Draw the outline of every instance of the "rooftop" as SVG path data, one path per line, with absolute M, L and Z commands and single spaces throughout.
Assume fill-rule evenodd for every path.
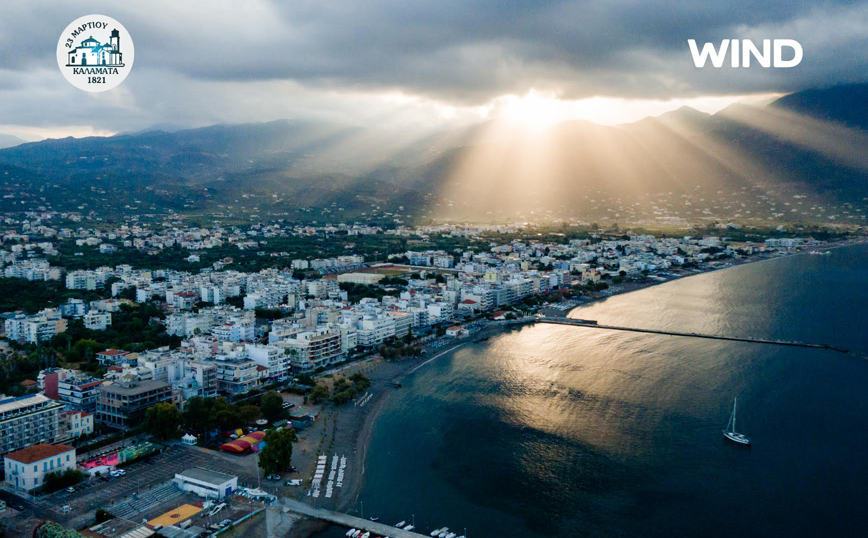
M 6 455 L 5 458 L 7 458 L 21 463 L 28 464 L 40 461 L 66 452 L 75 450 L 73 447 L 62 444 L 53 445 L 49 444 L 38 444 Z
M 216 485 L 220 485 L 237 477 L 234 476 L 200 468 L 191 468 L 184 471 L 175 476 L 181 476 L 205 482 Z
M 23 409 L 32 406 L 38 405 L 47 402 L 52 402 L 59 406 L 63 404 L 57 403 L 40 393 L 18 397 L 8 398 L 0 400 L 0 414 L 6 413 Z
M 100 386 L 100 390 L 116 394 L 135 395 L 166 388 L 172 386 L 165 382 L 154 380 L 146 380 L 144 381 L 140 381 L 130 386 L 124 386 L 123 384 L 115 383 L 105 383 Z

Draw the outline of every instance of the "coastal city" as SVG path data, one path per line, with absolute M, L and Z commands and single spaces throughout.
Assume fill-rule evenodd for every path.
M 868 308 L 868 0 L 815 2 L 349 1 L 312 2 L 86 1 L 29 0 L 2 4 L 0 40 L 0 538 L 689 538 L 861 536 L 868 527 L 868 427 L 868 336 L 861 313 Z
M 601 228 L 595 224 L 571 224 L 547 229 L 524 223 L 508 225 L 454 225 L 385 228 L 361 223 L 321 225 L 273 224 L 187 226 L 176 218 L 160 225 L 81 226 L 79 215 L 31 212 L 18 219 L 6 216 L 2 239 L 3 303 L 26 307 L 3 311 L 2 363 L 4 367 L 0 449 L 4 457 L 3 526 L 21 537 L 36 529 L 87 529 L 87 536 L 113 538 L 147 536 L 190 537 L 221 533 L 228 537 L 268 526 L 303 535 L 319 520 L 346 526 L 348 536 L 415 536 L 415 515 L 388 528 L 356 506 L 366 436 L 385 392 L 400 389 L 402 378 L 453 348 L 546 317 L 563 317 L 574 307 L 626 291 L 737 264 L 799 252 L 824 254 L 829 240 L 858 240 L 860 229 L 814 229 L 815 235 L 781 227 L 760 232 L 732 224 L 715 226 L 716 235 L 695 236 Z M 460 536 L 445 527 L 422 529 L 441 538 Z M 332 257 L 294 257 L 297 252 L 343 252 Z M 161 268 L 159 260 L 168 251 L 176 262 Z

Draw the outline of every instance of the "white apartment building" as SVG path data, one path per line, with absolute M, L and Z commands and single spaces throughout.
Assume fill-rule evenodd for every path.
M 244 394 L 255 388 L 259 385 L 260 378 L 256 362 L 248 358 L 231 358 L 223 356 L 217 356 L 214 362 L 217 368 L 217 381 L 218 391 L 231 395 Z
M 107 312 L 92 311 L 84 315 L 83 320 L 86 328 L 92 330 L 104 330 L 111 325 L 112 321 L 111 313 Z
M 46 309 L 34 315 L 30 316 L 20 313 L 9 319 L 5 320 L 4 326 L 7 339 L 34 344 L 49 340 L 57 334 L 65 332 L 67 328 L 67 321 L 62 318 L 60 310 L 56 309 Z
M 102 288 L 110 275 L 108 271 L 100 269 L 96 270 L 80 270 L 68 272 L 66 276 L 66 285 L 67 289 L 82 290 L 89 290 L 91 291 Z
M 99 387 L 105 381 L 91 377 L 84 374 L 79 373 L 73 376 L 66 377 L 57 381 L 57 391 L 60 401 L 64 403 L 67 409 L 76 410 L 92 413 L 95 411 L 99 393 Z
M 267 368 L 267 377 L 272 378 L 277 378 L 285 376 L 289 370 L 290 365 L 289 358 L 286 353 L 286 348 L 270 345 L 250 344 L 246 344 L 246 350 L 250 359 L 254 361 L 259 365 Z
M 395 319 L 390 316 L 372 315 L 366 315 L 358 322 L 358 344 L 367 347 L 372 347 L 378 345 L 387 339 L 396 336 L 396 324 Z
M 16 398 L 6 398 L 0 399 L 0 430 L 3 434 L 0 438 L 0 453 L 8 453 L 38 443 L 52 443 L 59 437 L 60 421 L 60 414 L 64 409 L 64 405 L 41 394 L 32 394 Z
M 255 326 L 253 322 L 241 319 L 232 319 L 220 325 L 214 325 L 209 332 L 219 340 L 223 341 L 240 342 L 253 340 L 255 336 Z
M 293 372 L 307 372 L 337 362 L 343 356 L 342 341 L 342 336 L 340 332 L 334 331 L 327 327 L 319 327 L 315 329 L 295 333 L 292 338 L 285 339 L 274 345 L 287 349 Z

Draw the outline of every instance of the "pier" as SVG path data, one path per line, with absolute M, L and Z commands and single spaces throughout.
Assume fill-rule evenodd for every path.
M 826 344 L 820 344 L 757 338 L 716 335 L 697 333 L 690 333 L 616 326 L 599 324 L 595 321 L 555 317 L 557 318 L 539 318 L 535 321 L 542 323 L 576 326 L 597 329 L 624 331 L 672 336 L 689 337 L 731 341 L 756 343 L 807 348 L 824 349 L 849 354 L 850 350 L 836 347 Z
M 346 514 L 322 508 L 315 508 L 304 503 L 284 497 L 282 501 L 286 510 L 304 516 L 317 519 L 345 527 L 349 529 L 353 528 L 368 531 L 379 536 L 394 538 L 431 538 L 428 536 L 405 530 L 389 525 L 364 519 Z

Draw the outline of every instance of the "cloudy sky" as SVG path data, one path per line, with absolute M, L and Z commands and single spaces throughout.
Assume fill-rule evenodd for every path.
M 406 128 L 476 121 L 494 117 L 543 117 L 552 121 L 577 117 L 611 123 L 629 121 L 688 103 L 711 112 L 742 96 L 765 96 L 868 79 L 868 1 L 749 0 L 742 2 L 675 0 L 555 1 L 549 0 L 356 0 L 340 1 L 304 0 L 64 1 L 3 2 L 0 15 L 0 132 L 32 139 L 53 136 L 104 134 L 143 129 L 155 125 L 200 126 L 214 123 L 264 121 L 282 118 L 312 118 Z M 127 80 L 114 90 L 94 95 L 72 87 L 59 72 L 54 51 L 62 30 L 76 18 L 91 13 L 109 15 L 124 24 L 135 42 L 135 64 Z M 799 40 L 804 50 L 803 63 L 792 69 L 695 68 L 686 41 L 692 38 L 701 43 L 730 38 L 786 38 Z

